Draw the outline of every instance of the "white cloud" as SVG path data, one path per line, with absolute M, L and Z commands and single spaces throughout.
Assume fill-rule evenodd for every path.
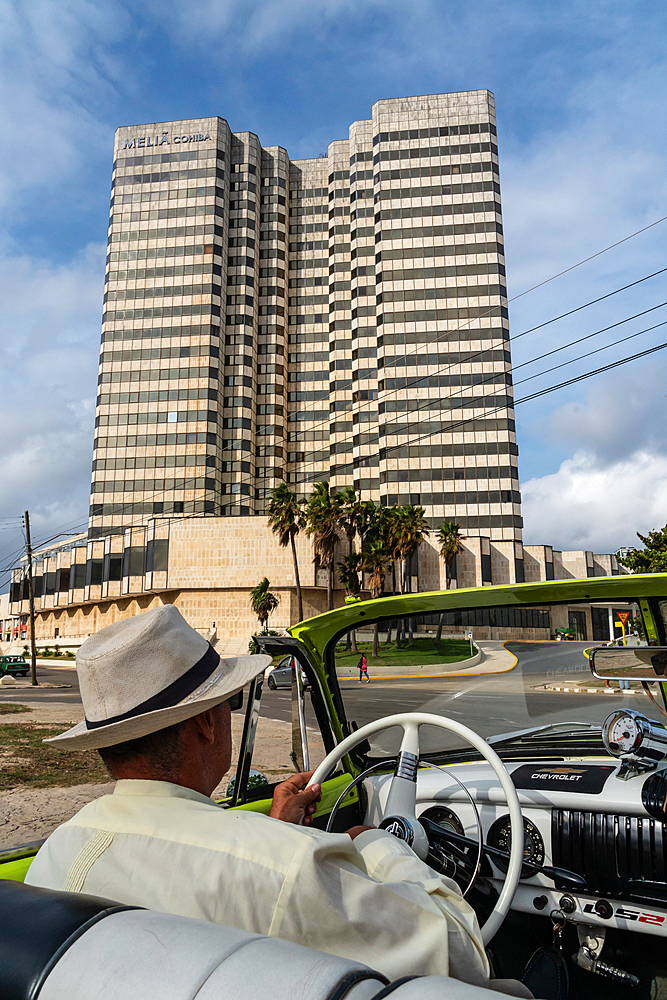
M 123 59 L 113 47 L 129 30 L 132 21 L 126 10 L 112 0 L 99 4 L 78 0 L 18 0 L 0 0 L 0 100 L 3 141 L 0 147 L 0 202 L 5 205 L 5 225 L 8 211 L 15 216 L 23 205 L 16 197 L 38 184 L 52 190 L 64 180 L 77 177 L 85 164 L 90 165 L 91 152 L 111 148 L 110 133 L 104 110 L 111 103 L 119 83 L 128 79 Z
M 636 532 L 646 533 L 667 523 L 667 457 L 640 450 L 620 461 L 600 467 L 595 455 L 581 451 L 562 463 L 557 473 L 522 483 L 524 541 L 528 544 L 550 544 L 559 549 L 587 549 L 599 552 L 613 552 L 621 546 L 638 544 Z
M 105 247 L 88 246 L 73 263 L 63 265 L 22 257 L 0 260 L 0 327 L 6 332 L 0 344 L 0 463 L 0 510 L 7 516 L 20 515 L 28 507 L 33 517 L 35 538 L 47 536 L 67 524 L 81 523 L 87 514 L 91 462 L 100 315 Z M 1 540 L 6 547 L 12 539 L 6 536 Z
M 293 34 L 308 33 L 314 42 L 323 40 L 321 35 L 344 22 L 348 27 L 349 21 L 364 13 L 356 0 L 320 0 L 314 5 L 311 0 L 227 0 L 223 4 L 217 0 L 195 0 L 186 6 L 176 2 L 166 3 L 162 0 L 158 4 L 148 0 L 147 8 L 163 18 L 171 31 L 177 44 L 185 44 L 208 49 L 211 39 L 245 57 L 259 55 L 269 47 L 285 43 L 287 37 Z M 395 6 L 396 0 L 365 0 L 366 12 Z

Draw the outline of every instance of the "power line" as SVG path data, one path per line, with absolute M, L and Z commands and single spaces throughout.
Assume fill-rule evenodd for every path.
M 667 220 L 667 216 L 666 216 L 659 219 L 606 247 L 592 255 L 551 276 L 543 281 L 538 283 L 508 299 L 508 303 L 514 301 L 547 284 L 565 274 L 602 255 L 612 249 L 647 231 L 657 225 Z M 510 342 L 516 340 L 534 331 L 575 313 L 591 305 L 610 297 L 651 278 L 663 273 L 667 268 L 643 277 L 625 286 L 613 290 L 607 294 L 582 305 L 570 311 L 553 318 L 537 326 L 523 332 L 513 337 L 509 338 Z M 568 345 L 565 345 L 561 348 L 556 349 L 552 352 L 548 352 L 548 354 L 543 355 L 539 358 L 532 359 L 532 361 L 527 362 L 515 367 L 523 367 L 523 366 L 534 362 L 540 359 L 565 348 L 581 341 L 575 341 Z M 469 323 L 465 326 L 452 331 L 445 331 L 447 338 L 456 333 L 461 333 L 466 330 L 470 331 Z M 153 498 L 157 496 L 164 495 L 169 492 L 173 492 L 173 489 L 165 489 L 161 491 L 154 491 L 148 495 Z M 314 424 L 310 426 L 309 430 L 313 430 L 323 426 L 329 423 L 329 419 Z M 403 388 L 411 388 L 419 383 L 424 378 L 429 376 L 422 376 L 417 378 L 411 383 L 407 385 Z M 438 370 L 437 374 L 443 373 L 458 363 L 452 362 L 443 368 Z M 370 407 L 371 403 L 376 401 L 367 401 L 366 406 L 362 400 L 362 403 L 358 408 L 357 412 Z M 415 351 L 401 355 L 401 360 L 419 353 L 418 347 Z M 70 522 L 70 525 L 74 523 L 76 527 L 80 527 L 85 528 L 87 524 L 87 518 L 86 521 L 80 522 Z M 126 508 L 134 506 L 134 502 L 130 502 L 121 506 L 121 510 Z M 611 326 L 588 336 L 591 337 L 603 332 L 607 329 L 613 328 Z M 507 404 L 504 406 L 498 407 L 494 410 L 489 412 L 493 413 L 506 408 Z M 489 318 L 491 307 L 489 307 L 489 312 L 485 315 L 478 317 L 478 319 Z M 47 545 L 50 540 L 35 543 L 41 546 Z M 631 317 L 628 319 L 620 322 L 627 322 L 631 319 L 644 314 L 645 313 L 638 313 L 635 317 Z M 442 338 L 436 338 L 430 343 L 439 343 Z M 143 522 L 136 522 L 126 527 L 134 527 Z M 402 390 L 395 389 L 388 391 L 392 394 Z M 494 345 L 497 346 L 502 346 L 505 341 L 504 337 L 500 342 L 500 345 Z M 445 432 L 450 432 L 452 424 L 449 426 Z M 479 351 L 476 356 L 479 356 L 485 352 Z M 59 526 L 66 529 L 67 524 Z M 518 401 L 514 400 L 514 404 L 516 407 Z M 477 417 L 468 419 L 479 419 L 480 414 Z M 529 398 L 536 398 L 536 394 L 535 394 Z M 619 323 L 611 325 L 614 326 L 621 325 Z M 393 367 L 396 367 L 396 361 L 394 361 Z M 442 429 L 441 431 L 431 433 L 443 433 Z M 654 309 L 660 308 L 660 306 L 655 306 Z M 392 367 L 392 365 L 387 365 L 384 367 Z M 607 370 L 607 368 L 601 369 L 599 371 Z M 313 462 L 312 464 L 319 464 L 319 462 Z M 581 340 L 587 339 L 589 338 L 581 338 Z M 17 516 L 16 520 L 21 520 Z M 586 358 L 587 355 L 581 356 Z M 628 340 L 632 338 L 624 338 Z M 611 347 L 615 345 L 607 345 Z M 590 353 L 598 353 L 597 351 Z M 571 382 L 563 384 L 571 384 Z M 469 360 L 472 360 L 473 355 Z M 643 355 L 637 355 L 638 357 Z M 52 537 L 58 537 L 57 535 Z M 621 341 L 615 342 L 620 343 Z M 386 399 L 386 394 L 384 398 Z M 664 305 L 665 303 L 660 304 Z
M 513 406 L 532 400 L 562 388 L 651 354 L 667 347 L 667 343 L 665 343 L 607 365 L 553 386 L 549 386 L 530 395 L 514 401 Z M 442 422 L 438 430 L 426 432 L 399 445 L 388 445 L 383 450 L 385 457 L 397 449 L 408 446 L 413 446 L 418 442 L 426 440 L 438 434 L 449 433 L 459 430 L 467 424 L 483 418 L 488 418 L 507 408 L 507 403 L 490 410 L 486 410 L 471 417 L 450 423 L 443 431 Z M 310 483 L 314 481 L 314 477 L 302 480 L 302 483 Z M 594 351 L 589 354 L 599 353 Z M 588 357 L 588 353 L 582 357 Z M 657 324 L 661 326 L 666 324 Z
M 624 358 L 590 372 L 582 374 L 562 383 L 547 388 L 528 396 L 515 401 L 515 406 L 522 403 L 578 382 L 623 365 L 661 350 L 667 348 L 667 342 L 663 343 L 629 357 Z
M 640 315 L 644 315 L 659 308 L 667 303 L 663 303 L 659 306 L 653 307 L 645 312 L 637 314 L 626 319 L 587 336 L 566 346 L 572 346 L 572 344 L 585 340 L 600 333 L 629 321 Z M 421 376 L 411 382 L 407 383 L 405 388 L 412 388 L 420 381 L 433 375 L 438 375 L 447 371 L 451 364 L 428 375 Z M 431 433 L 448 433 L 459 423 L 453 424 L 449 423 L 445 428 L 442 416 L 442 411 L 440 411 L 440 430 Z M 411 415 L 415 414 L 430 408 L 432 400 L 428 398 L 423 401 L 422 405 L 415 408 L 409 411 Z M 385 421 L 384 427 L 387 428 L 401 420 L 405 419 L 405 414 L 398 413 L 393 417 Z M 477 387 L 494 383 L 496 373 L 491 373 L 479 382 Z M 460 398 L 467 387 L 463 386 L 455 392 L 448 396 L 446 400 L 455 400 Z M 516 403 L 508 402 L 502 406 L 498 407 L 492 411 L 494 413 L 512 406 Z M 318 465 L 323 460 L 316 460 L 301 466 L 300 472 L 309 466 L 307 465 Z M 466 419 L 467 422 L 483 418 L 486 414 L 482 413 Z M 591 354 L 597 353 L 597 351 L 587 353 L 577 360 L 587 357 Z M 542 372 L 530 377 L 532 378 L 539 377 L 540 374 L 546 374 L 546 372 Z M 639 332 L 647 332 L 654 327 Z M 545 357 L 552 353 L 556 353 L 556 351 L 548 353 Z M 655 327 L 663 325 L 658 323 Z M 523 363 L 526 365 L 533 361 Z M 478 399 L 483 400 L 483 395 Z M 531 360 L 540 360 L 538 358 Z M 554 367 L 563 367 L 559 365 Z M 312 480 L 303 480 L 307 482 Z M 522 365 L 516 367 L 524 367 Z M 556 369 L 548 369 L 550 371 Z
M 640 234 L 667 220 L 667 215 L 653 222 L 639 230 L 569 267 L 547 279 L 537 284 L 513 297 L 513 301 L 532 291 L 545 285 L 559 277 L 596 258 Z
M 527 396 L 514 401 L 514 406 L 527 402 L 612 369 L 622 366 L 640 358 L 647 356 L 667 348 L 667 342 L 580 375 L 555 385 L 547 387 Z M 475 417 L 468 418 L 454 423 L 448 428 L 447 433 L 472 421 L 481 417 L 488 417 L 507 407 L 500 406 Z M 410 442 L 410 446 L 443 432 L 439 430 L 424 433 Z M 191 514 L 190 519 L 211 516 L 204 512 Z M 397 449 L 406 445 L 388 446 L 385 450 L 385 454 Z M 138 521 L 130 525 L 126 525 L 124 529 L 141 526 L 144 522 Z M 11 572 L 13 566 L 8 569 L 0 572 Z M 305 484 L 313 480 L 304 480 Z
M 552 318 L 534 327 L 524 331 L 516 335 L 505 338 L 501 336 L 497 343 L 492 343 L 492 347 L 477 352 L 473 352 L 467 360 L 467 362 L 471 362 L 480 357 L 484 354 L 486 350 L 503 347 L 506 341 L 513 342 L 529 334 L 545 327 L 599 302 L 604 300 L 667 271 L 667 267 L 643 277 L 627 285 L 619 287 L 604 295 L 581 305 L 569 311 Z M 446 340 L 453 339 L 453 335 L 465 332 L 474 333 L 470 326 L 471 320 L 470 318 L 465 325 L 454 330 L 449 330 L 443 331 L 442 335 L 428 342 L 431 345 L 439 344 Z M 420 355 L 421 347 L 416 347 L 413 351 L 407 352 L 389 359 L 389 364 L 385 363 L 384 370 L 400 366 L 404 366 L 406 359 Z M 544 282 L 508 299 L 508 304 L 516 299 L 521 297 L 531 291 L 554 279 L 550 278 Z M 329 425 L 331 418 L 327 418 L 318 422 L 314 422 L 308 430 L 314 430 Z M 376 401 L 360 402 L 360 404 L 355 412 L 360 412 L 371 407 L 371 403 Z M 454 366 L 459 364 L 459 362 L 450 362 L 436 373 L 430 373 L 435 374 L 443 373 Z M 385 390 L 384 400 L 403 390 L 396 389 L 392 390 Z M 492 307 L 490 306 L 487 313 L 477 318 L 478 319 L 490 318 Z M 411 385 L 415 385 L 424 378 L 430 377 L 426 375 L 417 377 Z M 574 265 L 569 270 L 580 265 Z M 503 333 L 503 327 L 499 332 Z M 600 251 L 601 254 L 607 251 Z M 409 388 L 412 386 L 407 386 L 404 388 Z M 579 263 L 585 263 L 585 261 Z
M 516 385 L 535 379 L 567 365 L 581 360 L 631 339 L 644 333 L 649 332 L 664 325 L 667 321 L 637 332 L 627 337 L 585 354 L 577 358 L 566 361 L 552 368 L 535 374 L 525 379 L 519 381 Z M 548 388 L 523 399 L 514 401 L 513 405 L 516 406 L 518 402 L 523 402 L 537 397 L 548 392 L 554 391 L 555 388 L 560 388 L 608 369 L 643 356 L 647 353 L 651 353 L 653 349 L 647 352 L 643 352 L 628 359 L 624 359 L 620 362 L 602 368 L 590 374 L 584 375 L 568 381 L 559 386 Z M 667 304 L 666 302 L 614 324 L 601 330 L 572 342 L 571 343 L 530 361 L 524 363 L 516 367 L 521 367 L 534 362 L 575 344 L 586 340 L 600 333 L 629 321 L 663 306 Z M 427 437 L 442 433 L 449 433 L 457 427 L 463 426 L 469 422 L 491 416 L 496 413 L 507 408 L 509 404 L 505 404 L 490 411 L 486 411 L 464 420 L 455 422 L 450 424 L 443 430 L 443 423 L 441 418 L 441 426 L 439 430 L 430 432 Z M 163 496 L 167 493 L 173 492 L 173 488 L 166 488 L 160 491 L 152 491 L 143 502 L 147 499 L 155 502 L 155 498 L 159 496 Z M 124 526 L 124 530 L 141 526 L 149 516 L 144 514 L 143 518 Z M 55 535 L 45 541 L 40 541 L 38 546 L 45 546 L 50 541 L 59 535 Z M 134 500 L 123 505 L 120 512 L 127 508 L 134 506 Z M 390 452 L 396 448 L 406 446 L 401 444 L 400 446 L 387 446 L 385 453 Z M 387 421 L 385 425 L 395 422 L 402 418 L 398 415 L 391 421 Z M 454 398 L 462 393 L 463 387 L 458 392 L 447 398 Z M 206 516 L 206 512 L 199 512 L 191 516 Z M 87 521 L 84 521 L 79 524 L 83 528 L 87 525 Z M 315 461 L 307 464 L 312 465 L 318 465 L 320 461 Z M 424 407 L 418 407 L 413 413 L 426 408 Z M 313 480 L 309 478 L 301 482 L 307 483 Z M 414 440 L 423 440 L 424 434 Z M 431 400 L 425 400 L 425 404 L 430 404 Z M 484 384 L 490 380 L 490 378 L 480 384 Z M 308 466 L 302 466 L 303 469 Z
M 664 322 L 638 332 L 628 337 L 607 345 L 603 347 L 587 353 L 575 359 L 572 359 L 545 371 L 537 373 L 519 382 L 518 384 L 537 378 L 567 365 L 584 359 L 592 355 L 626 341 L 664 325 Z M 490 411 L 486 411 L 464 420 L 451 423 L 443 430 L 443 423 L 441 418 L 441 426 L 439 430 L 430 432 L 429 437 L 439 433 L 449 433 L 457 427 L 464 426 L 465 424 L 475 420 L 490 416 L 502 410 L 506 409 L 509 404 L 505 404 Z M 571 346 L 576 343 L 586 340 L 600 333 L 629 321 L 654 310 L 667 303 L 663 303 L 658 306 L 635 315 L 603 329 L 564 346 L 565 347 Z M 173 492 L 173 488 L 166 488 L 160 491 L 152 491 L 145 497 L 143 503 L 150 499 L 154 502 L 157 497 Z M 140 526 L 144 523 L 149 515 L 145 515 L 137 520 L 129 524 L 124 526 L 124 530 Z M 125 509 L 134 506 L 134 501 L 131 501 L 121 506 L 119 514 Z M 431 400 L 429 399 L 424 401 L 424 406 L 418 408 L 411 413 L 419 412 L 430 404 Z M 463 388 L 448 398 L 450 399 L 455 398 L 460 395 L 465 390 Z M 390 421 L 387 421 L 385 425 L 393 423 L 402 418 L 398 415 Z M 198 512 L 190 515 L 194 517 L 199 516 L 206 516 L 206 512 Z M 395 448 L 404 446 L 388 446 L 386 450 L 388 453 Z M 320 461 L 314 461 L 307 464 L 311 466 L 320 464 Z M 492 376 L 490 376 L 480 384 L 486 384 L 491 380 Z M 312 481 L 312 478 L 308 478 L 301 481 L 306 483 Z M 415 440 L 421 440 L 423 436 L 421 436 Z M 536 398 L 535 394 L 529 398 Z M 547 353 L 550 354 L 556 353 L 556 351 Z M 308 467 L 302 466 L 301 470 Z M 532 361 L 540 360 L 541 359 L 537 358 Z M 41 545 L 47 544 L 42 541 Z M 513 401 L 515 406 L 517 401 Z M 641 354 L 636 357 L 643 356 Z M 533 362 L 525 362 L 528 364 Z M 607 370 L 605 368 L 600 371 Z
M 551 368 L 547 369 L 514 383 L 515 386 L 543 376 L 568 365 L 585 359 L 610 348 L 626 342 L 646 333 L 667 325 L 667 320 L 653 326 L 636 332 L 629 336 L 603 346 L 578 357 L 563 362 Z
M 593 337 L 645 315 L 667 305 L 666 301 L 659 304 L 601 329 L 593 333 L 577 339 L 530 360 L 513 366 L 514 371 L 559 352 Z

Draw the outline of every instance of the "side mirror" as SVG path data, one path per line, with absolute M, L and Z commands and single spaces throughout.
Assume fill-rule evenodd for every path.
M 606 680 L 651 681 L 667 681 L 665 673 L 667 666 L 667 647 L 647 646 L 638 647 L 612 646 L 592 649 L 589 654 L 590 669 L 595 677 Z

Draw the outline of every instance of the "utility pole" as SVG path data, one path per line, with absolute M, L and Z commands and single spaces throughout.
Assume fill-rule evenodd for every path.
M 35 630 L 34 587 L 33 583 L 32 560 L 32 553 L 29 518 L 29 512 L 26 510 L 24 514 L 26 537 L 26 548 L 28 568 L 29 604 L 30 635 L 31 653 L 31 682 L 33 686 L 38 685 L 36 673 L 36 653 Z

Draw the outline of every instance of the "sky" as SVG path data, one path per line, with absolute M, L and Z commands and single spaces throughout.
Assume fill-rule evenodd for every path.
M 667 73 L 667 8 L 661 1 L 533 0 L 291 0 L 138 0 L 131 4 L 106 0 L 0 0 L 0 439 L 0 571 L 7 569 L 22 542 L 17 518 L 29 508 L 34 542 L 86 525 L 114 130 L 123 125 L 221 115 L 234 131 L 254 131 L 264 146 L 283 145 L 293 159 L 319 155 L 382 98 L 487 88 L 495 93 L 516 399 L 667 342 L 667 325 L 667 308 L 667 272 L 639 281 L 667 266 L 667 220 L 667 190 L 664 83 Z M 637 543 L 636 535 L 667 523 L 666 349 L 516 406 L 525 543 L 606 552 Z M 591 339 L 538 361 L 543 355 L 592 333 Z M 583 305 L 574 315 L 548 322 Z

